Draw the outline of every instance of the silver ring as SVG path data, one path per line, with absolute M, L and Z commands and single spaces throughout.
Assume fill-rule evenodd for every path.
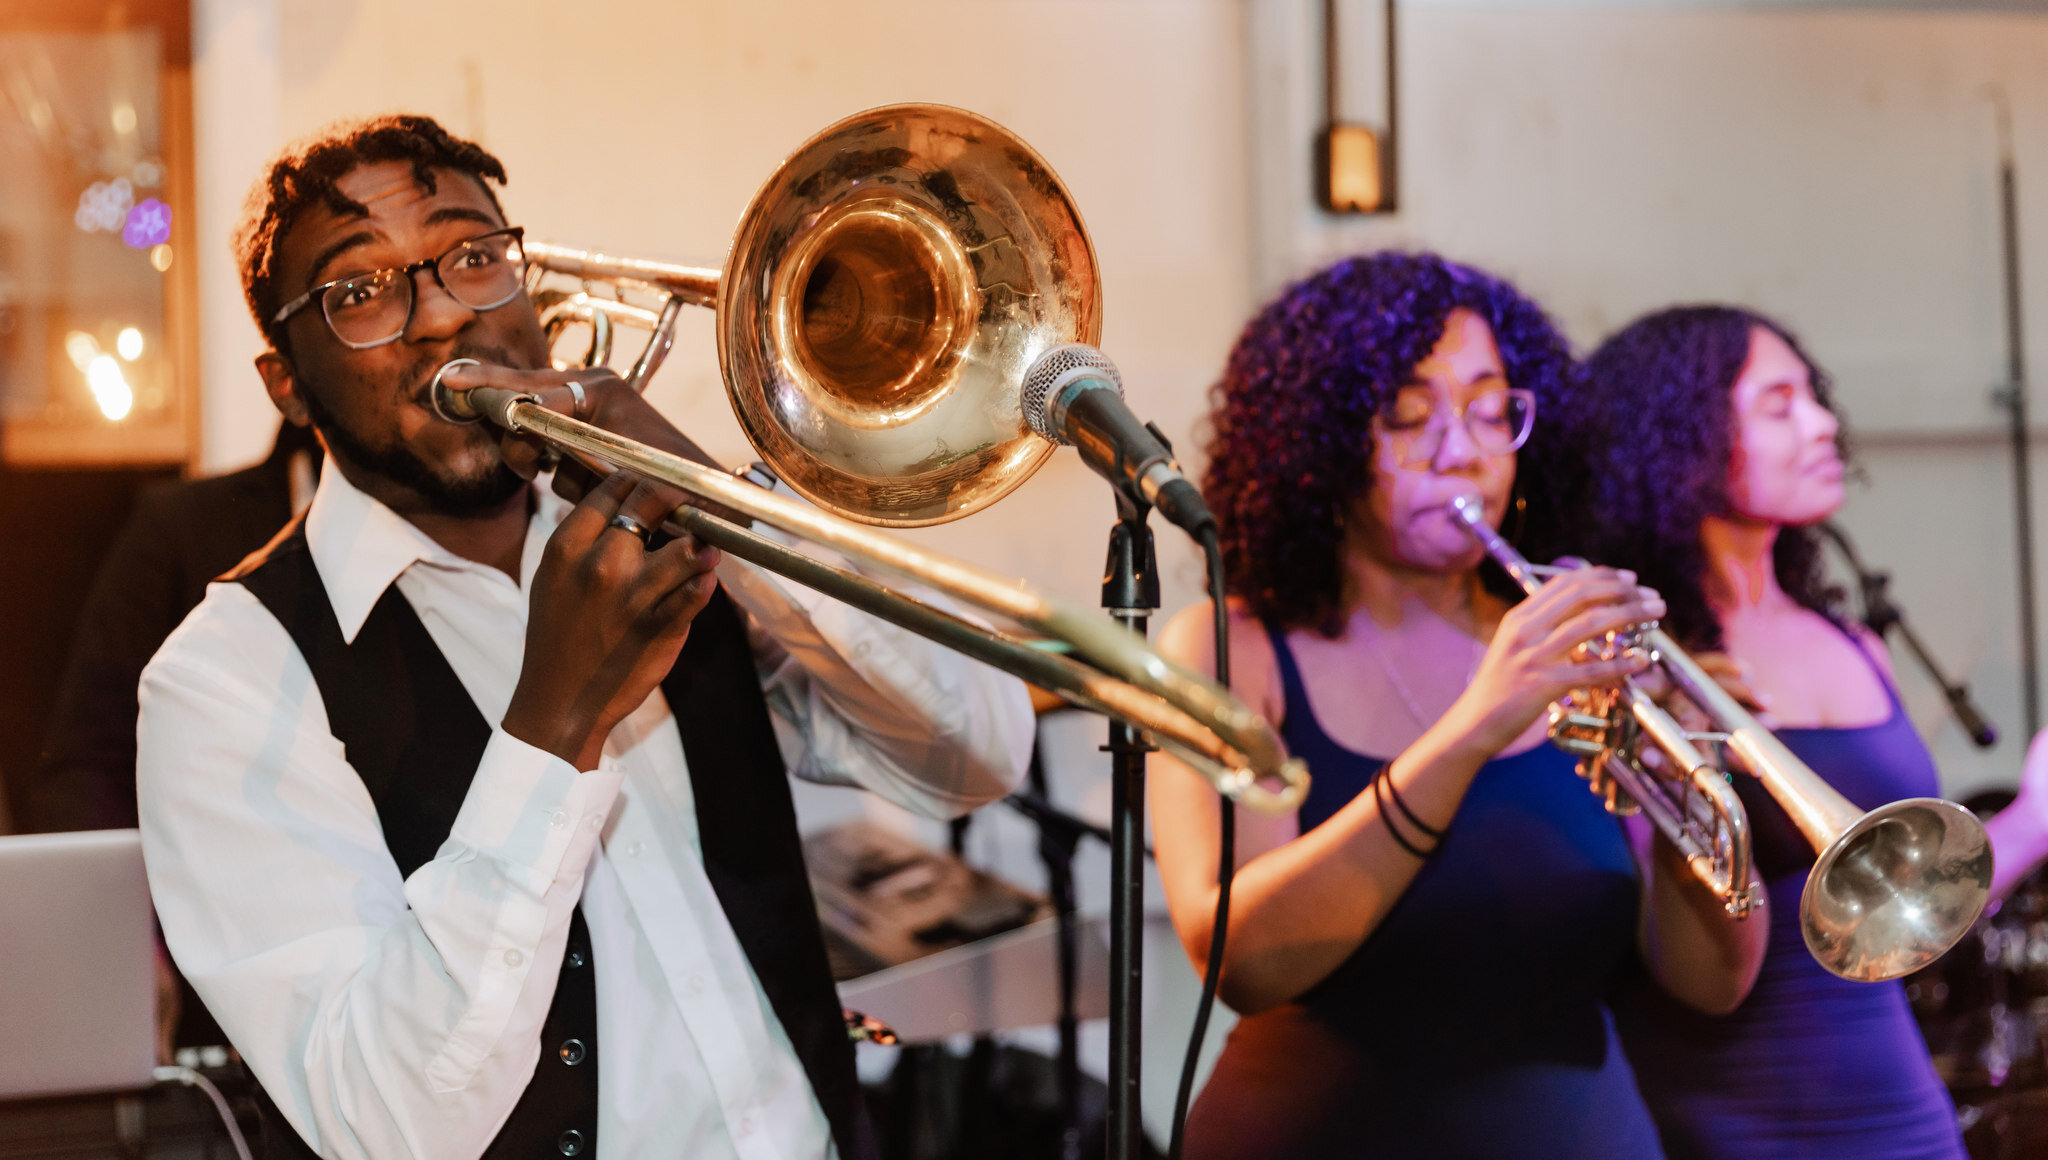
M 580 382 L 571 380 L 566 385 L 572 396 L 574 408 L 573 415 L 579 419 L 583 417 L 586 406 L 586 397 L 584 388 Z
M 650 536 L 650 529 L 645 525 L 629 516 L 619 513 L 610 519 L 607 526 L 627 532 L 640 540 L 645 546 Z

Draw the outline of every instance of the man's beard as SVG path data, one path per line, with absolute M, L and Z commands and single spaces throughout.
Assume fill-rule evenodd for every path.
M 499 509 L 528 483 L 499 459 L 494 459 L 489 469 L 465 475 L 450 475 L 443 466 L 430 462 L 394 437 L 379 445 L 339 421 L 322 399 L 323 388 L 313 386 L 303 374 L 299 375 L 302 396 L 315 428 L 332 449 L 357 467 L 415 492 L 441 514 L 462 517 L 481 515 Z M 503 364 L 509 361 L 480 351 L 478 360 Z

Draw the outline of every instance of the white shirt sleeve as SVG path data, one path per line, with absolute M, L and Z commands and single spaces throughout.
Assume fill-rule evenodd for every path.
M 487 1147 L 532 1077 L 573 908 L 622 777 L 614 767 L 581 774 L 560 759 L 494 730 L 449 839 L 432 860 L 401 881 L 370 798 L 333 735 L 307 664 L 276 620 L 239 584 L 218 584 L 144 671 L 140 693 L 138 790 L 144 849 L 154 897 L 171 954 L 292 1125 L 326 1157 L 475 1157 Z
M 1035 719 L 1024 681 L 729 555 L 719 567 L 720 583 L 747 614 L 780 744 L 793 772 L 807 780 L 862 786 L 913 812 L 933 818 L 953 817 L 1009 794 L 1023 779 L 1035 737 Z M 917 589 L 920 600 L 958 612 L 942 595 Z M 840 567 L 844 562 L 823 551 L 810 554 Z

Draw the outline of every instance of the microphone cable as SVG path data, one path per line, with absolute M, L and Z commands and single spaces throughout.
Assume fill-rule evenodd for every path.
M 1178 1085 L 1172 1121 L 1168 1160 L 1180 1160 L 1194 1081 L 1217 992 L 1223 964 L 1235 860 L 1235 803 L 1226 797 L 1219 797 L 1218 894 L 1201 993 Z M 1199 536 L 1205 556 L 1214 617 L 1215 680 L 1225 689 L 1230 689 L 1229 624 L 1223 557 L 1216 525 L 1212 522 L 1203 527 Z

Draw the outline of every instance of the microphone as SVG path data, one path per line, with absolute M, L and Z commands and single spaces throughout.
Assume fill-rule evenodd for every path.
M 1164 517 L 1198 538 L 1216 523 L 1196 485 L 1184 476 L 1165 439 L 1135 416 L 1124 400 L 1121 379 L 1114 365 L 1101 351 L 1084 344 L 1065 344 L 1043 353 L 1026 372 L 1021 402 L 1025 419 L 1034 431 L 1054 444 L 1071 444 L 1078 449 L 1084 462 L 1135 505 L 1156 507 Z

